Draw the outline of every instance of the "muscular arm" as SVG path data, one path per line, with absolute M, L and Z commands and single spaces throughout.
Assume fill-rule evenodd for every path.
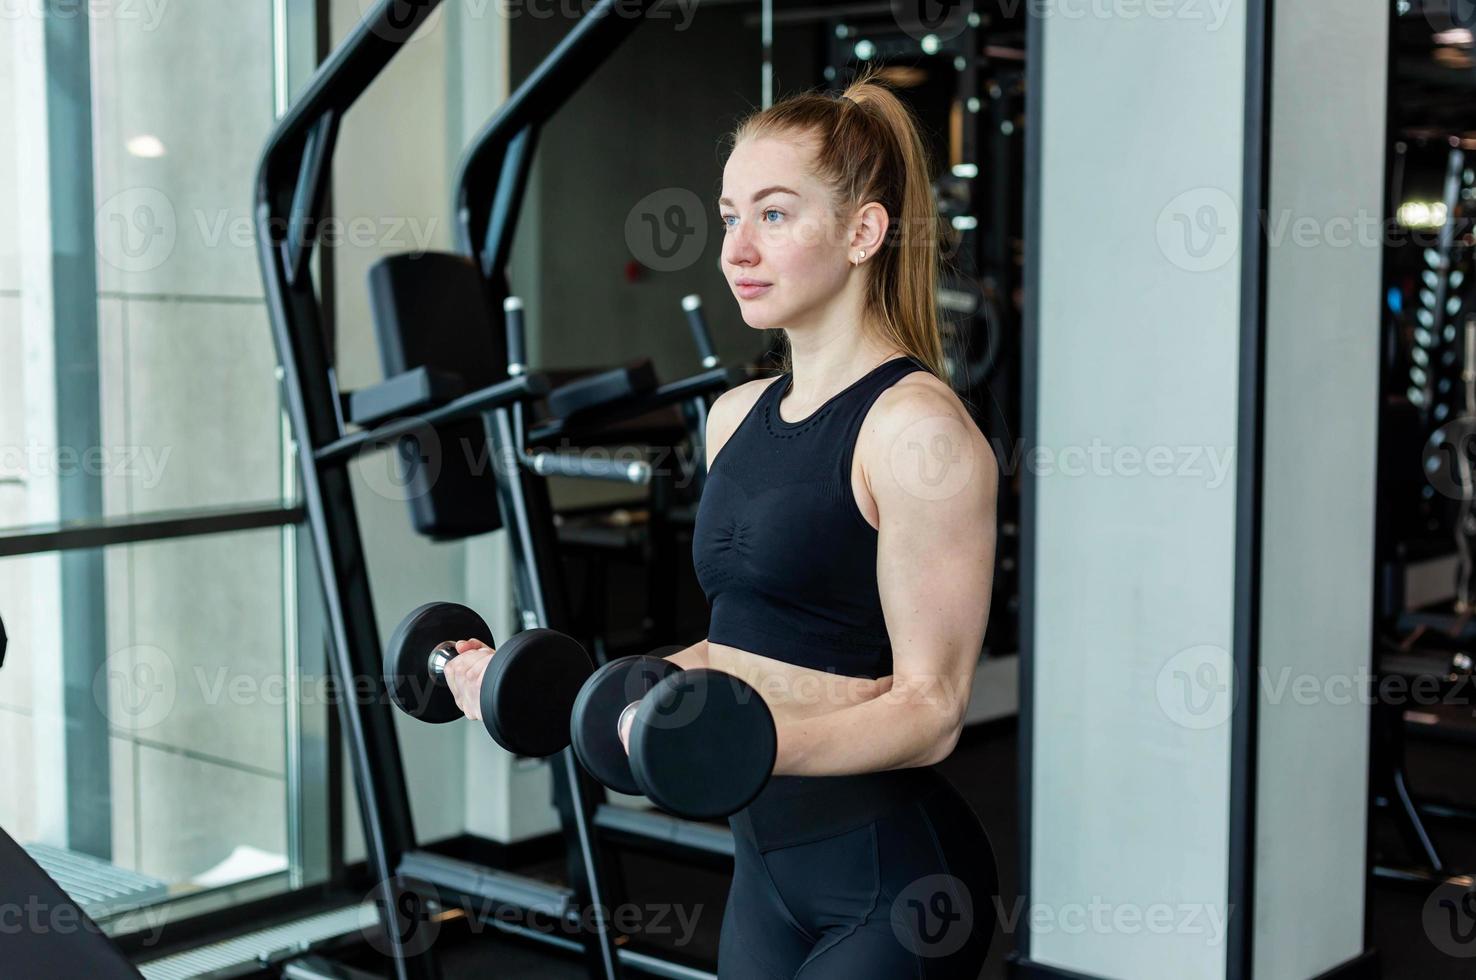
M 996 465 L 992 451 L 957 400 L 942 391 L 920 385 L 888 391 L 885 411 L 873 411 L 856 449 L 878 514 L 878 584 L 894 657 L 890 688 L 865 702 L 813 717 L 776 717 L 779 740 L 775 774 L 839 775 L 934 764 L 951 754 L 960 733 L 987 621 L 995 542 Z

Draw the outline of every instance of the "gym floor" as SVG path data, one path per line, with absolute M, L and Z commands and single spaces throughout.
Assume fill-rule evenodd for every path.
M 1017 839 L 1017 735 L 1013 720 L 970 728 L 942 770 L 966 796 L 990 832 L 999 864 L 1001 887 L 998 909 L 1013 913 L 1018 894 Z M 1470 980 L 1470 962 L 1453 958 L 1434 946 L 1421 918 L 1431 888 L 1378 881 L 1371 890 L 1372 945 L 1379 950 L 1384 977 L 1429 980 Z M 635 853 L 625 855 L 623 866 L 630 888 L 629 901 L 636 903 L 672 902 L 700 910 L 691 945 L 680 953 L 710 964 L 715 961 L 727 877 L 721 872 L 678 865 Z M 481 980 L 494 965 L 499 977 L 583 980 L 588 976 L 576 958 L 483 929 L 476 931 L 444 929 L 437 943 L 446 980 Z M 1443 800 L 1457 806 L 1476 807 L 1476 781 L 1470 778 L 1469 747 L 1420 741 L 1410 744 L 1410 777 L 1413 788 L 1443 787 Z M 1476 867 L 1476 835 L 1436 824 L 1431 829 L 1447 861 L 1455 868 Z M 999 927 L 980 980 L 1000 980 L 1007 976 L 1007 960 L 1015 945 L 1014 937 Z M 1390 820 L 1382 815 L 1375 822 L 1375 852 L 1391 865 L 1406 859 Z M 371 953 L 351 965 L 374 969 Z M 558 872 L 558 864 L 521 870 Z

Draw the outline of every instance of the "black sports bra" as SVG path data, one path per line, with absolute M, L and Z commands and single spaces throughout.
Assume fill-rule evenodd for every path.
M 879 395 L 903 376 L 927 367 L 909 355 L 886 361 L 834 396 L 803 421 L 791 423 L 779 418 L 778 405 L 792 381 L 787 373 L 768 385 L 712 463 L 696 517 L 693 547 L 695 570 L 712 609 L 708 640 L 794 664 L 851 676 L 877 678 L 892 673 L 892 654 L 877 584 L 877 534 L 858 509 L 850 481 L 854 446 L 864 417 Z

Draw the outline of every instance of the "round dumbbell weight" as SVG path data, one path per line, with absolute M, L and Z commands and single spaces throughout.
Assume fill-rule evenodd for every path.
M 544 758 L 569 746 L 568 715 L 593 665 L 581 644 L 566 635 L 549 629 L 525 630 L 496 647 L 490 629 L 476 612 L 455 603 L 430 603 L 413 610 L 394 630 L 385 653 L 384 676 L 390 699 L 409 715 L 430 723 L 443 723 L 464 717 L 444 676 L 445 666 L 456 656 L 455 641 L 474 638 L 495 649 L 484 675 L 480 693 L 480 707 L 484 725 L 497 744 L 518 755 Z
M 632 773 L 628 756 L 612 719 L 618 719 L 623 709 L 633 702 L 640 701 L 658 682 L 683 669 L 666 658 L 639 655 L 625 657 L 609 662 L 594 672 L 582 686 L 570 717 L 570 733 L 575 754 L 586 770 L 605 786 L 627 795 L 638 795 L 642 792 Z
M 662 679 L 639 701 L 629 737 L 629 764 L 636 785 L 654 804 L 674 814 L 697 821 L 727 817 L 751 803 L 771 777 L 777 751 L 777 731 L 769 706 L 751 686 L 736 676 L 706 667 L 680 671 Z

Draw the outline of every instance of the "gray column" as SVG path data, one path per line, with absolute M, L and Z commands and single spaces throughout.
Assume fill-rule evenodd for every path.
M 1353 690 L 1367 671 L 1370 643 L 1387 9 L 1379 0 L 1355 0 L 1336 14 L 1274 0 L 1062 3 L 1031 7 L 1025 533 L 1022 680 L 1024 907 L 1015 929 L 1020 955 L 1047 975 L 1145 978 L 1314 978 L 1362 956 L 1368 703 Z

